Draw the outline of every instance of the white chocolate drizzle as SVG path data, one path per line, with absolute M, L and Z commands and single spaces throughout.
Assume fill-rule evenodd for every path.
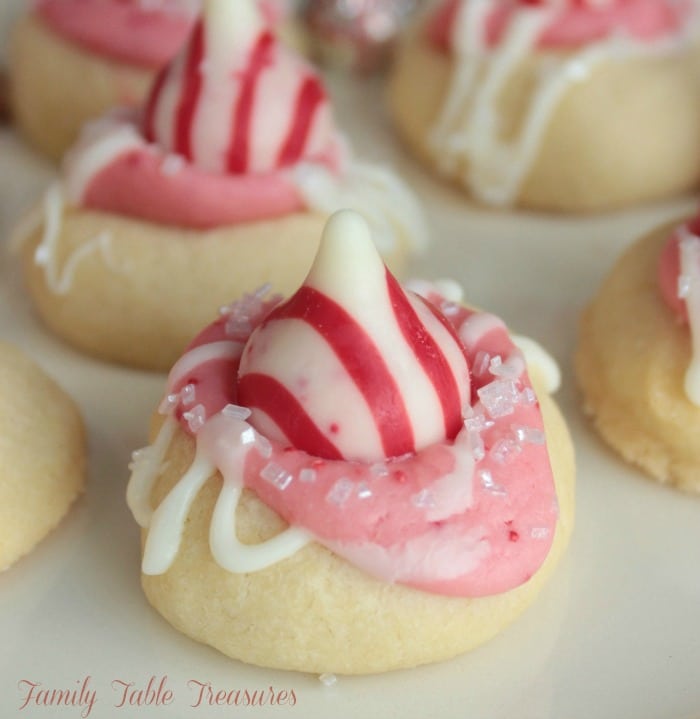
M 691 360 L 686 372 L 684 386 L 687 397 L 694 404 L 700 407 L 700 238 L 683 229 L 679 246 L 681 276 L 684 280 L 685 290 L 682 294 L 686 305 L 691 336 Z
M 210 547 L 215 561 L 223 568 L 230 572 L 237 573 L 253 572 L 287 558 L 308 544 L 311 538 L 308 533 L 297 527 L 291 527 L 269 539 L 256 545 L 245 545 L 238 540 L 236 532 L 236 510 L 243 489 L 227 479 L 224 483 L 215 507 L 210 528 Z
M 121 269 L 112 255 L 112 239 L 110 234 L 104 230 L 95 237 L 80 244 L 66 259 L 62 268 L 58 267 L 57 251 L 61 232 L 61 223 L 64 210 L 64 201 L 60 185 L 54 184 L 47 191 L 44 201 L 43 234 L 34 254 L 35 265 L 43 268 L 48 289 L 56 295 L 64 295 L 69 292 L 78 266 L 89 256 L 96 253 L 101 256 L 105 265 L 118 273 Z
M 133 453 L 130 467 L 132 472 L 126 495 L 127 503 L 138 525 L 143 528 L 148 527 L 153 514 L 150 501 L 151 492 L 155 481 L 162 471 L 164 458 L 177 428 L 177 421 L 172 417 L 168 417 L 164 422 L 153 445 L 140 449 Z
M 638 56 L 667 54 L 677 50 L 685 36 L 666 37 L 652 42 L 638 40 L 619 33 L 562 57 L 552 53 L 542 53 L 533 92 L 518 133 L 512 140 L 502 137 L 498 106 L 503 90 L 526 58 L 531 57 L 543 32 L 557 10 L 556 2 L 540 7 L 524 7 L 516 12 L 498 46 L 492 49 L 485 47 L 484 37 L 489 3 L 482 0 L 463 0 L 456 18 L 453 45 L 456 65 L 441 112 L 429 138 L 432 149 L 443 170 L 451 174 L 462 174 L 462 182 L 483 202 L 497 206 L 508 205 L 515 201 L 522 184 L 536 157 L 553 113 L 569 88 L 576 83 L 585 80 L 599 64 L 611 59 L 619 60 Z
M 428 236 L 426 222 L 416 197 L 396 175 L 386 168 L 350 159 L 339 175 L 335 174 L 323 165 L 303 163 L 290 172 L 290 177 L 310 209 L 328 214 L 343 208 L 351 208 L 360 213 L 371 226 L 373 239 L 379 250 L 384 253 L 392 251 L 401 240 L 408 243 L 413 250 L 419 252 L 426 248 Z
M 178 482 L 153 513 L 150 521 L 143 554 L 142 567 L 144 574 L 155 575 L 166 572 L 174 560 L 180 545 L 187 515 L 198 493 L 207 481 L 215 473 L 215 468 L 208 460 L 197 453 L 194 460 L 186 473 Z
M 546 351 L 538 342 L 531 338 L 524 336 L 511 334 L 511 339 L 522 352 L 529 367 L 535 368 L 537 374 L 544 383 L 545 390 L 550 394 L 555 392 L 561 387 L 561 371 L 556 361 L 551 354 Z
M 236 511 L 242 492 L 243 466 L 247 453 L 253 449 L 260 451 L 264 443 L 257 441 L 257 432 L 239 415 L 225 410 L 206 422 L 196 435 L 197 447 L 195 457 L 185 474 L 170 491 L 154 512 L 151 508 L 150 498 L 154 484 L 164 469 L 164 460 L 178 424 L 172 416 L 166 419 L 152 445 L 136 453 L 127 490 L 127 502 L 137 522 L 148 532 L 143 555 L 142 570 L 147 576 L 166 573 L 178 553 L 187 516 L 198 493 L 218 469 L 223 475 L 223 485 L 215 506 L 210 527 L 210 548 L 217 563 L 228 571 L 241 573 L 259 571 L 292 555 L 311 541 L 311 536 L 300 528 L 290 527 L 269 539 L 253 546 L 240 543 L 236 534 Z M 220 463 L 214 460 L 219 452 L 226 456 Z M 215 343 L 220 351 L 224 343 Z
M 71 204 L 78 206 L 82 204 L 91 181 L 99 172 L 127 152 L 143 147 L 143 141 L 138 133 L 134 112 L 120 109 L 107 114 L 102 118 L 87 124 L 81 134 L 79 141 L 67 154 L 64 161 L 65 194 Z

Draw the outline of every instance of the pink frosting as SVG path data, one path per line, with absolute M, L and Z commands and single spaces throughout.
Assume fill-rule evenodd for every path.
M 151 69 L 160 68 L 174 56 L 184 43 L 192 27 L 195 14 L 173 3 L 164 2 L 162 8 L 147 10 L 147 5 L 137 0 L 38 0 L 35 11 L 50 28 L 63 37 L 97 54 L 120 61 Z
M 82 202 L 85 207 L 97 210 L 144 219 L 156 223 L 203 229 L 277 217 L 305 209 L 305 205 L 293 183 L 281 171 L 264 174 L 230 175 L 206 172 L 187 163 L 171 174 L 164 170 L 166 155 L 153 146 L 147 146 L 124 153 L 96 174 L 87 186 Z
M 678 280 L 681 274 L 680 245 L 682 238 L 681 234 L 677 229 L 668 239 L 661 253 L 657 267 L 658 271 L 658 285 L 663 299 L 667 306 L 684 322 L 688 322 L 688 314 L 686 301 L 679 296 Z M 700 214 L 683 226 L 690 234 L 700 237 Z
M 383 579 L 450 596 L 474 597 L 501 593 L 528 581 L 548 555 L 559 514 L 541 415 L 523 363 L 512 386 L 521 395 L 509 412 L 491 419 L 490 409 L 486 415 L 479 399 L 496 378 L 489 369 L 489 359 L 520 357 L 501 321 L 490 315 L 476 314 L 433 294 L 428 299 L 464 340 L 464 355 L 472 370 L 471 399 L 474 427 L 486 417 L 490 425 L 481 431 L 482 451 L 470 448 L 469 474 L 458 475 L 456 443 L 464 440 L 464 430 L 455 440 L 440 441 L 409 455 L 372 464 L 366 462 L 317 458 L 284 442 L 272 440 L 270 456 L 248 451 L 243 468 L 243 483 L 292 525 L 303 527 L 334 552 Z M 192 434 L 193 401 L 203 417 L 212 418 L 229 404 L 238 404 L 237 378 L 241 352 L 252 331 L 263 323 L 278 302 L 250 298 L 204 330 L 187 351 L 200 351 L 211 343 L 228 342 L 229 355 L 206 359 L 184 370 L 176 364 L 167 390 L 181 399 L 188 384 L 197 400 L 176 400 L 175 413 L 185 431 Z M 226 481 L 240 481 L 240 466 L 231 465 L 225 452 L 226 436 L 203 431 L 204 443 L 197 446 L 220 469 Z M 457 469 L 455 506 L 438 518 L 423 500 Z M 295 480 L 278 485 L 265 476 L 271 465 Z
M 189 35 L 195 19 L 196 0 L 184 6 L 170 0 L 164 0 L 161 7 L 150 7 L 141 0 L 36 0 L 35 11 L 52 30 L 63 37 L 97 54 L 117 60 L 155 70 L 166 64 L 180 49 Z M 284 0 L 259 0 L 267 22 L 274 24 L 281 22 L 289 13 L 289 3 Z
M 613 0 L 603 3 L 588 3 L 582 0 L 570 0 L 562 4 L 549 27 L 544 31 L 539 43 L 540 47 L 551 48 L 575 47 L 601 40 L 618 31 L 623 31 L 640 40 L 653 40 L 663 36 L 681 31 L 692 9 L 691 2 L 672 2 L 668 0 Z M 499 43 L 512 18 L 520 9 L 541 5 L 538 1 L 495 0 L 493 9 L 486 19 L 485 37 L 487 44 L 492 46 Z M 461 0 L 446 0 L 431 18 L 427 28 L 429 38 L 440 49 L 447 52 L 452 46 L 450 34 Z

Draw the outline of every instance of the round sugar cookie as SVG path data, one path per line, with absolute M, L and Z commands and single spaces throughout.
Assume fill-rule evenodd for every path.
M 26 14 L 16 25 L 10 43 L 10 103 L 15 123 L 21 133 L 30 144 L 55 161 L 60 160 L 64 153 L 77 139 L 81 128 L 89 120 L 100 117 L 105 111 L 120 105 L 136 105 L 146 95 L 155 75 L 155 71 L 119 62 L 100 56 L 64 39 L 49 28 L 33 14 Z
M 6 343 L 0 343 L 0 437 L 0 523 L 3 529 L 0 538 L 0 569 L 6 569 L 28 552 L 58 524 L 82 490 L 85 482 L 85 441 L 83 424 L 75 404 L 40 368 L 19 350 Z
M 625 459 L 659 481 L 689 492 L 700 492 L 700 408 L 691 403 L 684 391 L 683 381 L 691 354 L 690 334 L 687 325 L 681 324 L 662 300 L 657 281 L 657 267 L 661 251 L 677 223 L 672 223 L 651 233 L 634 244 L 620 257 L 582 317 L 575 361 L 576 374 L 583 396 L 584 408 L 602 438 Z
M 22 250 L 26 284 L 39 314 L 48 327 L 76 348 L 102 359 L 151 370 L 167 371 L 199 330 L 215 318 L 219 308 L 230 303 L 233 298 L 269 283 L 275 293 L 289 294 L 302 282 L 316 252 L 327 216 L 311 211 L 295 213 L 277 219 L 237 224 L 209 230 L 190 230 L 102 212 L 67 208 L 63 213 L 49 264 L 37 263 L 36 252 L 43 235 L 43 226 L 26 240 Z M 388 265 L 401 274 L 409 252 L 407 243 L 396 242 L 394 250 L 386 256 Z
M 568 430 L 553 400 L 543 391 L 539 393 L 560 511 L 552 548 L 542 567 L 523 585 L 500 595 L 471 599 L 446 597 L 376 580 L 315 542 L 285 560 L 260 571 L 244 574 L 228 573 L 213 560 L 209 546 L 209 529 L 213 509 L 221 488 L 221 476 L 212 476 L 197 497 L 188 516 L 179 553 L 167 573 L 156 576 L 142 575 L 142 585 L 149 601 L 177 630 L 234 658 L 261 666 L 316 673 L 361 674 L 381 672 L 449 659 L 489 640 L 525 610 L 534 600 L 565 552 L 573 527 L 574 505 L 574 454 Z M 244 543 L 259 543 L 285 529 L 283 521 L 247 489 L 237 511 L 238 538 Z M 179 429 L 166 454 L 167 468 L 155 486 L 151 497 L 153 506 L 158 505 L 189 467 L 194 455 L 194 441 Z
M 625 54 L 614 54 L 592 64 L 581 80 L 569 83 L 560 100 L 553 107 L 524 174 L 513 191 L 493 195 L 475 185 L 465 158 L 453 160 L 435 147 L 431 140 L 458 64 L 428 41 L 422 25 L 408 33 L 397 54 L 389 81 L 389 105 L 397 130 L 410 149 L 437 173 L 463 186 L 479 201 L 496 206 L 511 205 L 546 211 L 578 212 L 601 211 L 675 195 L 692 189 L 700 182 L 700 111 L 699 53 L 696 45 L 683 50 Z M 503 87 L 494 106 L 502 132 L 507 138 L 506 151 L 515 133 L 521 132 L 532 98 L 530 89 L 547 53 L 538 50 L 519 63 Z M 500 166 L 496 156 L 483 171 L 482 178 Z M 562 58 L 562 52 L 551 51 L 548 56 L 555 62 Z

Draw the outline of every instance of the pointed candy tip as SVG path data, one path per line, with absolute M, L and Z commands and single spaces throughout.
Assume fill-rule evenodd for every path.
M 374 250 L 374 243 L 369 225 L 363 216 L 354 210 L 340 210 L 331 215 L 326 223 L 321 240 L 321 247 L 331 245 L 337 248 L 352 248 L 354 254 L 359 248 L 370 248 Z
M 323 232 L 317 254 L 306 283 L 327 287 L 334 285 L 369 286 L 372 282 L 371 277 L 383 277 L 385 270 L 383 261 L 373 241 L 371 229 L 364 217 L 353 210 L 340 210 L 329 217 Z

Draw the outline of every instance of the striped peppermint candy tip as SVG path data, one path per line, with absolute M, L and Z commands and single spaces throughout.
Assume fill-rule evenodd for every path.
M 371 462 L 415 452 L 435 443 L 454 438 L 462 426 L 462 409 L 469 399 L 470 379 L 463 345 L 440 312 L 428 302 L 402 288 L 385 267 L 375 247 L 366 221 L 354 211 L 344 210 L 333 215 L 327 223 L 314 264 L 303 286 L 286 302 L 275 308 L 249 338 L 239 368 L 238 401 L 252 410 L 251 422 L 262 434 L 319 457 Z
M 208 0 L 187 44 L 174 61 L 159 74 L 151 90 L 143 115 L 143 131 L 146 138 L 169 153 L 180 155 L 202 170 L 230 174 L 263 173 L 291 166 L 302 161 L 331 161 L 337 152 L 337 136 L 327 95 L 318 75 L 307 62 L 279 43 L 254 0 Z

